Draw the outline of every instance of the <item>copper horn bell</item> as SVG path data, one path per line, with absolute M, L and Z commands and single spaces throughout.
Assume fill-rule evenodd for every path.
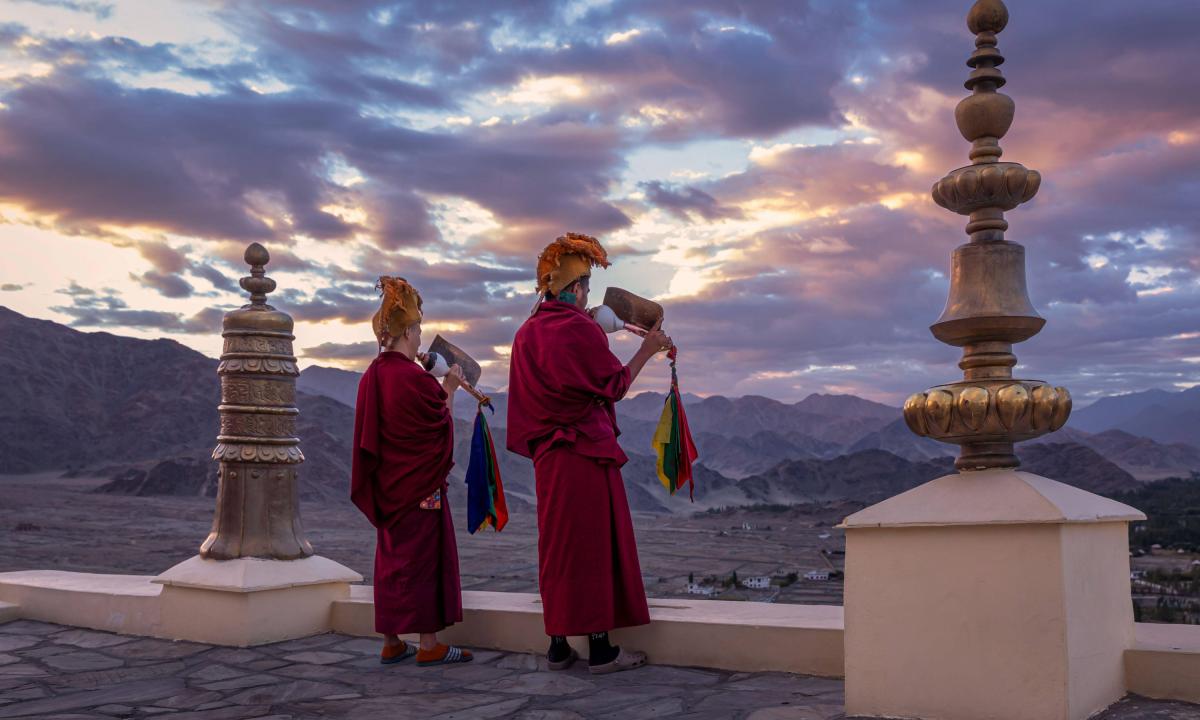
M 436 376 L 441 377 L 448 373 L 450 367 L 457 364 L 461 368 L 466 381 L 461 388 L 483 405 L 490 405 L 490 399 L 476 388 L 482 373 L 481 366 L 467 353 L 438 334 L 421 360 L 423 367 Z
M 610 286 L 605 293 L 603 306 L 609 308 L 623 324 L 624 328 L 636 334 L 643 335 L 662 321 L 664 314 L 662 306 L 657 303 L 620 288 Z M 611 332 L 621 328 L 606 329 Z

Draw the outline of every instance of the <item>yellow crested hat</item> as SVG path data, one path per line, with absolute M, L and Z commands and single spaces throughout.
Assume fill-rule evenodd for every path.
M 372 317 L 372 328 L 378 342 L 382 343 L 382 338 L 385 332 L 392 337 L 399 337 L 404 330 L 422 319 L 422 302 L 419 292 L 403 278 L 383 276 L 379 278 L 376 287 L 381 293 L 381 306 Z
M 538 257 L 537 270 L 537 292 L 542 293 L 549 291 L 556 295 L 576 280 L 589 273 L 591 267 L 596 266 L 607 268 L 610 264 L 605 250 L 595 237 L 577 233 L 567 233 L 548 245 Z

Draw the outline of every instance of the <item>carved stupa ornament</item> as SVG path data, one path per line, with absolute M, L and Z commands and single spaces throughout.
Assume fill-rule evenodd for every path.
M 226 314 L 223 320 L 223 351 L 218 368 L 221 387 L 220 428 L 212 458 L 220 463 L 218 496 L 211 533 L 201 546 L 200 556 L 212 559 L 257 557 L 286 560 L 313 555 L 312 545 L 305 539 L 299 513 L 297 466 L 304 461 L 296 433 L 295 383 L 298 372 L 292 346 L 293 318 L 267 304 L 267 295 L 275 289 L 276 282 L 264 274 L 270 256 L 263 246 L 255 242 L 248 247 L 243 258 L 251 267 L 250 276 L 240 279 L 240 286 L 250 293 L 250 303 Z
M 1017 361 L 1011 347 L 1037 334 L 1046 322 L 1031 305 L 1026 288 L 1025 252 L 1023 246 L 1005 239 L 1008 224 L 1003 214 L 1035 196 L 1041 183 L 1040 173 L 1013 162 L 1000 162 L 1002 151 L 999 142 L 1012 125 L 1016 105 L 1011 98 L 997 91 L 1006 81 L 999 68 L 1004 59 L 997 49 L 997 36 L 1007 24 L 1009 14 L 1002 0 L 978 0 L 967 15 L 967 26 L 976 36 L 976 49 L 966 62 L 972 70 L 964 86 L 973 93 L 960 101 L 954 113 L 962 137 L 971 142 L 970 165 L 953 170 L 932 186 L 932 197 L 939 206 L 969 217 L 965 230 L 970 240 L 953 251 L 949 295 L 945 310 L 930 330 L 939 341 L 964 349 L 959 364 L 965 379 L 909 396 L 904 406 L 904 418 L 913 433 L 962 446 L 956 468 L 966 470 L 1019 466 L 1013 444 L 1057 430 L 1066 422 L 1072 408 L 1069 391 L 1038 380 L 1013 379 L 1012 371 Z

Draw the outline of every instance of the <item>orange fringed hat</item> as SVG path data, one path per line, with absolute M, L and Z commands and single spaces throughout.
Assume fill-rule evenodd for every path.
M 418 291 L 402 277 L 379 277 L 376 287 L 382 294 L 381 306 L 372 317 L 372 328 L 378 342 L 381 343 L 384 332 L 393 337 L 399 337 L 405 329 L 422 319 L 422 301 Z
M 588 273 L 593 265 L 607 268 L 610 264 L 605 250 L 595 237 L 577 233 L 567 233 L 548 245 L 539 256 L 537 266 L 537 289 L 538 293 L 552 292 L 556 295 L 573 282 Z

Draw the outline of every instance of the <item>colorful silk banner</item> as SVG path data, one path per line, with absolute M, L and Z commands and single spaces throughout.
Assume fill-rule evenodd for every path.
M 508 515 L 499 466 L 491 433 L 481 404 L 478 409 L 474 426 L 469 463 L 465 479 L 468 491 L 467 508 L 467 528 L 470 535 L 489 524 L 497 531 L 502 530 L 508 519 Z
M 677 347 L 672 347 L 667 354 L 671 364 L 671 389 L 665 401 L 663 411 L 653 437 L 652 444 L 657 454 L 657 475 L 672 496 L 684 485 L 689 486 L 689 498 L 694 501 L 694 482 L 692 466 L 698 456 L 688 426 L 681 394 L 678 387 L 676 367 Z

